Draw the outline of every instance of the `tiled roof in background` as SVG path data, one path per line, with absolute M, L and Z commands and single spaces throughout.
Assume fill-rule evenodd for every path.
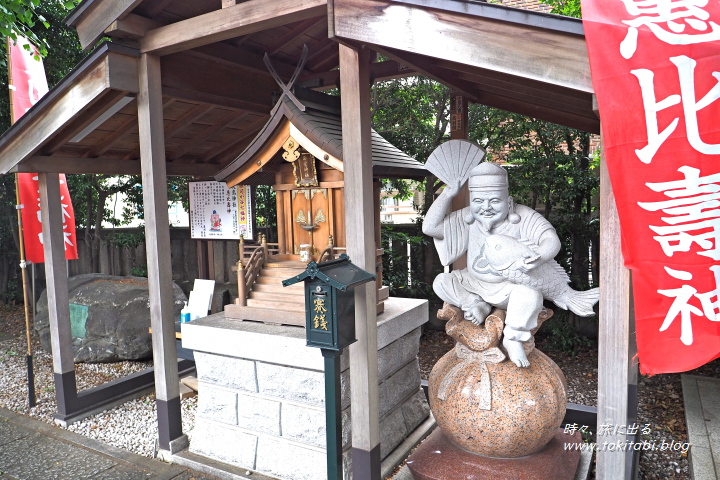
M 502 0 L 498 3 L 506 6 L 541 12 L 549 13 L 551 9 L 550 6 L 543 3 L 539 0 Z

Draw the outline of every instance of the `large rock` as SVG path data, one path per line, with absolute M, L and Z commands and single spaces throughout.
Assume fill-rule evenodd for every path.
M 150 317 L 148 287 L 147 279 L 139 277 L 121 277 L 98 274 L 86 274 L 68 278 L 68 285 L 70 304 L 72 340 L 75 362 L 105 362 L 144 359 L 152 356 L 151 336 L 148 330 L 150 326 Z M 50 352 L 51 346 L 46 290 L 38 300 L 35 328 L 45 349 Z M 178 285 L 173 285 L 174 318 L 178 318 L 186 297 Z

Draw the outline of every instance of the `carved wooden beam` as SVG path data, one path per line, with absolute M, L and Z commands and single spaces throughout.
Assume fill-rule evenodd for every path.
M 76 29 L 80 43 L 83 49 L 87 49 L 95 45 L 104 34 L 106 29 L 115 21 L 121 19 L 132 11 L 143 0 L 98 0 L 90 2 L 83 2 L 67 17 L 66 22 L 68 25 Z
M 86 158 L 62 156 L 31 156 L 11 170 L 14 172 L 39 173 L 100 174 L 135 175 L 141 173 L 140 160 L 123 160 L 115 158 Z M 168 176 L 193 176 L 208 177 L 214 175 L 220 169 L 219 165 L 199 163 L 168 162 L 166 166 Z
M 327 15 L 327 0 L 276 0 L 269 2 L 262 0 L 251 0 L 242 3 L 174 23 L 148 32 L 141 42 L 141 52 L 164 55 L 218 42 L 318 16 Z

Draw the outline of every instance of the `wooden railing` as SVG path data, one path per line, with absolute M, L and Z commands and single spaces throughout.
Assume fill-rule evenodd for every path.
M 239 245 L 239 260 L 237 264 L 238 292 L 238 297 L 235 302 L 238 306 L 246 306 L 248 296 L 258 276 L 268 261 L 271 255 L 279 255 L 279 243 L 268 243 L 265 234 L 259 235 L 260 245 L 246 245 L 242 236 Z M 318 263 L 333 260 L 342 253 L 346 252 L 346 247 L 335 247 L 333 238 L 330 234 L 328 244 L 318 257 Z M 376 249 L 376 272 L 378 276 L 377 284 L 379 289 L 382 285 L 382 263 L 381 259 L 384 249 Z
M 238 285 L 238 297 L 235 304 L 246 307 L 247 297 L 254 284 L 257 277 L 265 265 L 269 257 L 270 251 L 277 252 L 277 244 L 268 244 L 264 234 L 260 236 L 260 245 L 245 245 L 244 239 L 241 237 L 239 248 L 239 260 L 237 265 Z M 270 247 L 275 245 L 275 249 Z
M 334 239 L 332 235 L 329 235 L 328 244 L 324 250 L 320 254 L 318 258 L 318 263 L 334 260 L 337 255 L 346 251 L 346 247 L 338 247 L 334 246 Z
M 326 248 L 319 255 L 318 263 L 333 260 L 339 255 L 346 252 L 346 247 L 337 247 L 333 245 L 333 238 L 331 234 L 329 237 L 329 242 Z M 379 248 L 376 251 L 376 261 L 377 287 L 378 289 L 382 287 L 382 257 L 385 249 Z

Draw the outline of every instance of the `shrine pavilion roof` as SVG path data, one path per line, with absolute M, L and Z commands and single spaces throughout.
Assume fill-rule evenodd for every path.
M 285 96 L 278 102 L 270 119 L 242 153 L 228 165 L 215 175 L 217 181 L 226 181 L 230 186 L 242 182 L 253 175 L 255 184 L 261 176 L 254 173 L 262 171 L 263 167 L 280 153 L 284 144 L 291 138 L 321 161 L 342 171 L 342 129 L 339 105 L 339 98 L 326 95 L 297 89 L 299 98 L 307 97 L 298 102 L 305 108 L 304 112 L 289 98 Z M 398 149 L 372 129 L 373 176 L 385 178 L 422 178 L 427 174 L 424 165 Z M 272 182 L 269 175 L 267 181 Z M 308 97 L 317 101 L 308 100 Z
M 295 85 L 320 92 L 339 86 L 339 43 L 366 46 L 384 57 L 370 64 L 370 77 L 376 81 L 421 74 L 445 84 L 474 103 L 480 103 L 591 132 L 599 132 L 582 25 L 578 20 L 468 0 L 249 0 L 84 0 L 65 21 L 76 29 L 83 48 L 92 48 L 101 37 L 113 40 L 98 47 L 0 138 L 0 174 L 12 171 L 80 173 L 132 174 L 140 172 L 140 134 L 137 113 L 139 89 L 138 60 L 144 53 L 161 58 L 161 83 L 166 173 L 208 178 L 226 170 L 267 128 L 278 86 L 262 60 L 266 52 L 283 81 L 291 77 L 305 44 L 310 52 Z M 418 167 L 375 134 L 375 173 L 384 176 L 416 176 Z M 283 106 L 285 112 L 297 121 L 296 129 L 308 133 L 329 156 L 339 160 L 339 137 L 334 137 L 330 123 L 322 134 L 314 133 L 327 112 L 309 111 L 305 121 Z

